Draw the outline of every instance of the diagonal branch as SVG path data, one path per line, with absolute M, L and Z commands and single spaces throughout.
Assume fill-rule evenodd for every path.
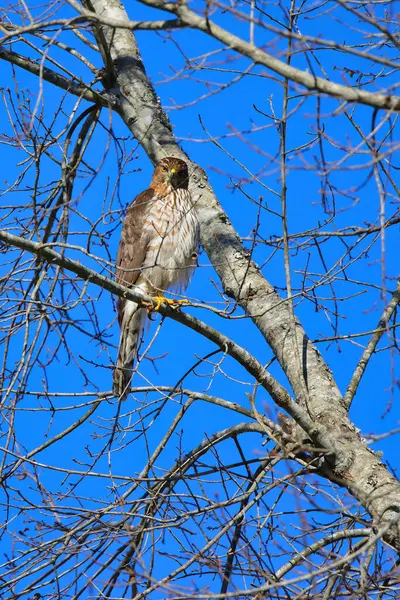
M 76 83 L 51 69 L 42 65 L 31 59 L 12 51 L 0 47 L 0 58 L 17 66 L 41 78 L 74 95 L 82 98 L 90 102 L 97 103 L 103 106 L 109 106 L 111 101 L 104 96 L 105 95 L 90 89 L 87 85 L 81 83 Z
M 368 343 L 356 368 L 349 384 L 344 399 L 344 403 L 349 410 L 367 366 L 383 334 L 388 331 L 388 324 L 396 309 L 400 301 L 400 277 L 399 279 L 391 300 L 385 309 L 376 327 L 377 331 L 373 335 Z
M 191 315 L 162 304 L 158 309 L 161 314 L 185 325 L 213 342 L 245 368 L 271 395 L 275 403 L 292 415 L 308 434 L 314 429 L 314 425 L 304 409 L 296 404 L 285 389 L 249 352 L 215 329 Z M 51 264 L 73 272 L 84 280 L 104 289 L 117 296 L 147 305 L 154 300 L 142 292 L 140 288 L 127 288 L 101 275 L 80 263 L 60 254 L 51 248 L 55 244 L 46 244 L 34 242 L 8 233 L 0 230 L 0 241 L 10 246 L 18 248 L 31 253 Z
M 400 100 L 398 96 L 369 92 L 362 90 L 357 87 L 350 87 L 317 77 L 310 73 L 294 67 L 279 60 L 253 44 L 247 42 L 219 26 L 208 18 L 202 17 L 190 9 L 186 3 L 174 2 L 164 2 L 160 0 L 140 0 L 143 4 L 173 13 L 186 25 L 199 30 L 220 41 L 228 47 L 249 58 L 255 63 L 263 65 L 276 73 L 305 87 L 309 90 L 325 94 L 351 102 L 359 103 L 378 108 L 396 111 L 400 111 Z

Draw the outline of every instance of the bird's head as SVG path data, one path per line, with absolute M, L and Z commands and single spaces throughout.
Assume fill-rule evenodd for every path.
M 174 157 L 167 157 L 160 160 L 154 171 L 151 187 L 156 188 L 169 188 L 170 186 L 175 189 L 181 188 L 184 189 L 188 189 L 188 181 L 189 177 L 188 172 L 188 167 L 185 161 Z

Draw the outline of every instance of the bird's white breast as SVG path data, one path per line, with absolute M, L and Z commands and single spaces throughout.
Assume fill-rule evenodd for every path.
M 164 197 L 156 197 L 155 201 L 150 203 L 145 220 L 145 226 L 150 235 L 150 240 L 143 268 L 141 273 L 153 287 L 159 290 L 165 290 L 172 288 L 182 291 L 186 288 L 196 263 L 194 256 L 198 248 L 199 226 L 197 217 L 190 192 L 184 189 L 173 190 Z

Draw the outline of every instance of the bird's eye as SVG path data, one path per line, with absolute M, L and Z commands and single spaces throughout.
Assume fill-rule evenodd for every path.
M 165 167 L 162 167 L 162 172 L 164 172 L 164 173 L 168 171 L 169 170 Z

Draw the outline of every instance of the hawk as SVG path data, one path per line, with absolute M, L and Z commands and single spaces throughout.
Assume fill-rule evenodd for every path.
M 138 195 L 130 205 L 124 220 L 116 264 L 116 282 L 129 287 L 135 286 L 148 295 L 155 294 L 159 296 L 159 306 L 164 299 L 163 294 L 167 289 L 182 292 L 186 289 L 195 266 L 198 246 L 199 226 L 193 201 L 188 188 L 189 177 L 187 164 L 182 160 L 172 157 L 162 158 L 155 168 L 149 188 Z M 130 300 L 118 298 L 118 317 L 120 328 L 120 339 L 118 356 L 113 379 L 113 391 L 120 399 L 125 399 L 129 391 L 138 344 L 144 325 L 147 313 L 145 308 Z

